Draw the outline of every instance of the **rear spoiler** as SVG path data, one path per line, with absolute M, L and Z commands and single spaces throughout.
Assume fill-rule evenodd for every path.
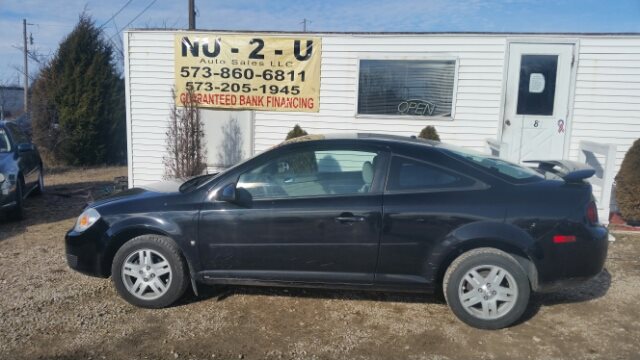
M 577 182 L 589 178 L 595 174 L 595 170 L 586 164 L 574 161 L 564 160 L 526 160 L 525 163 L 538 163 L 538 169 L 552 173 L 560 177 L 567 182 Z

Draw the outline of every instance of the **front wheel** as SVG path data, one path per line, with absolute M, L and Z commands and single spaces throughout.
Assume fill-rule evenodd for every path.
M 41 167 L 40 166 L 39 171 L 38 182 L 36 188 L 32 191 L 33 195 L 40 195 L 44 193 L 44 179 L 43 168 Z
M 24 185 L 22 179 L 18 178 L 16 183 L 15 198 L 15 204 L 9 211 L 7 216 L 10 220 L 17 221 L 24 219 L 24 210 L 23 206 L 24 198 Z
M 443 289 L 447 302 L 455 315 L 461 320 L 471 326 L 484 329 L 497 329 L 506 327 L 517 321 L 525 311 L 529 300 L 530 292 L 530 286 L 528 276 L 514 257 L 500 250 L 492 248 L 479 248 L 467 252 L 458 257 L 448 268 L 444 278 Z
M 189 282 L 187 266 L 176 245 L 168 238 L 156 235 L 142 235 L 127 242 L 117 251 L 112 264 L 112 280 L 119 294 L 128 302 L 134 305 L 147 308 L 161 308 L 169 306 L 183 296 Z

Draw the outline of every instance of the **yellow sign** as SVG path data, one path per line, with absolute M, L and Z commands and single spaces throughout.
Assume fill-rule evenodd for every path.
M 287 37 L 254 35 L 235 35 L 208 33 L 182 33 L 175 36 L 175 70 L 176 104 L 183 104 L 195 101 L 199 107 L 238 109 L 250 109 L 278 111 L 319 112 L 319 100 L 321 51 L 321 39 L 317 37 Z

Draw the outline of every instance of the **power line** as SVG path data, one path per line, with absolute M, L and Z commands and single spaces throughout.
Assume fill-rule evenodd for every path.
M 129 5 L 133 0 L 128 0 L 120 9 L 107 20 L 101 25 L 100 25 L 99 29 L 101 29 L 113 19 Z
M 135 21 L 154 4 L 157 0 L 153 0 L 150 4 L 145 7 L 141 12 L 128 23 L 108 39 L 109 40 L 116 36 L 126 28 L 132 23 Z

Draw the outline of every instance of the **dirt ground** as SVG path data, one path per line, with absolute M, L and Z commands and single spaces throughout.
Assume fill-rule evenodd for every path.
M 69 171 L 47 176 L 47 191 L 43 196 L 27 200 L 27 219 L 18 223 L 0 219 L 0 359 L 473 359 L 640 359 L 640 235 L 617 234 L 611 246 L 605 272 L 583 286 L 551 294 L 535 295 L 523 321 L 516 326 L 498 331 L 483 331 L 470 328 L 457 320 L 442 301 L 435 297 L 398 294 L 270 288 L 206 287 L 202 297 L 188 296 L 174 307 L 161 310 L 145 310 L 128 305 L 117 296 L 110 280 L 91 278 L 72 271 L 66 265 L 63 238 L 85 203 L 107 191 L 114 176 L 126 175 L 125 167 Z

